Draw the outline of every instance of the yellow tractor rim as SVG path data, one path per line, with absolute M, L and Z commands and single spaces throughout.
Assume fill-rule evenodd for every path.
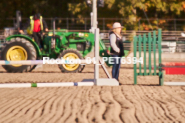
M 63 66 L 66 70 L 71 71 L 72 71 L 76 70 L 79 66 L 79 64 L 63 64 Z M 63 58 L 65 61 L 68 57 L 69 61 L 71 59 L 79 59 L 79 57 L 74 53 L 68 53 L 64 55 Z
M 26 51 L 23 47 L 19 46 L 14 46 L 10 48 L 7 52 L 6 57 L 7 61 L 14 61 L 27 60 L 27 58 L 28 56 Z M 17 67 L 22 66 L 20 65 L 11 65 Z

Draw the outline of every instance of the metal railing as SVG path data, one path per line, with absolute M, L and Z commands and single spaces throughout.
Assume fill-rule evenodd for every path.
M 91 19 L 89 18 L 56 18 L 56 29 L 59 28 L 71 30 L 83 30 L 88 31 L 91 27 Z M 154 30 L 155 29 L 162 28 L 163 30 L 174 31 L 184 31 L 185 29 L 185 19 L 161 19 L 155 18 L 157 19 L 149 19 L 150 22 Z M 100 29 L 101 30 L 109 30 L 111 26 L 114 22 L 120 22 L 124 27 L 125 25 L 126 30 L 134 30 L 134 27 L 130 25 L 127 23 L 128 19 L 126 18 L 98 18 L 98 26 Z M 138 29 L 138 31 L 145 30 L 151 30 L 150 25 L 149 25 L 147 20 L 145 19 L 140 19 L 136 21 L 136 25 Z M 0 23 L 0 29 L 2 29 L 5 27 L 13 27 L 16 21 L 16 18 L 8 18 L 4 20 L 3 19 L 3 23 Z M 52 29 L 53 18 L 44 18 L 50 30 L 51 29 Z M 28 19 L 29 18 L 22 18 L 22 23 L 24 24 Z

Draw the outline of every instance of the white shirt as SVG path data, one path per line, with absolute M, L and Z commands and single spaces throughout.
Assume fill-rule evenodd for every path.
M 116 34 L 112 33 L 109 38 L 110 40 L 110 44 L 114 51 L 116 51 L 118 54 L 120 51 L 121 50 L 117 47 L 116 42 Z M 121 39 L 119 35 L 117 35 L 120 39 Z

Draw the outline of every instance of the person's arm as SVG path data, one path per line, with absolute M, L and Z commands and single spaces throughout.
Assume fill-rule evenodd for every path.
M 109 38 L 110 38 L 110 44 L 114 51 L 116 51 L 118 54 L 120 51 L 121 50 L 117 47 L 116 42 L 116 35 L 115 34 L 111 34 Z
M 43 23 L 43 24 L 45 31 L 48 31 L 48 27 L 47 24 L 44 19 L 42 19 Z

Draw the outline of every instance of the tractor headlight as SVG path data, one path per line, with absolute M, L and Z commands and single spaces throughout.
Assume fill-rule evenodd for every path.
M 84 37 L 84 33 L 79 33 L 79 35 L 78 33 L 79 37 Z

